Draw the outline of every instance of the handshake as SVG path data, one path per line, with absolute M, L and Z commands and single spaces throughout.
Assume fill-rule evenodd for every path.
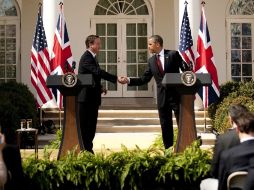
M 126 77 L 118 77 L 118 79 L 117 79 L 119 83 L 124 84 L 128 84 L 129 83 L 129 79 Z

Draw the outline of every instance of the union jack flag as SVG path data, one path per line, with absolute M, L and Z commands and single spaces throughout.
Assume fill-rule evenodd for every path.
M 184 15 L 183 16 L 180 35 L 180 39 L 179 50 L 178 48 L 179 53 L 184 61 L 188 64 L 194 64 L 195 58 L 195 56 L 193 52 L 193 41 L 191 32 L 189 19 L 187 9 L 187 3 L 185 3 Z
M 211 74 L 212 84 L 206 87 L 202 87 L 198 93 L 203 101 L 204 108 L 206 108 L 212 103 L 216 102 L 220 96 L 218 79 L 216 67 L 211 44 L 209 32 L 206 19 L 204 10 L 204 6 L 203 5 L 201 12 L 201 17 L 200 26 L 197 43 L 197 55 L 195 67 L 195 72 L 198 73 L 207 73 Z
M 71 65 L 73 61 L 72 53 L 69 40 L 66 24 L 63 12 L 63 4 L 60 4 L 60 12 L 58 18 L 57 24 L 54 37 L 54 42 L 52 55 L 51 66 L 50 64 L 51 70 L 51 74 L 54 75 L 62 75 L 66 73 L 67 72 L 72 72 Z M 54 95 L 58 106 L 61 109 L 63 105 L 63 97 L 59 91 L 55 89 L 52 89 Z
M 50 59 L 45 31 L 43 26 L 43 22 L 41 12 L 41 5 L 39 8 L 37 21 L 36 26 L 35 34 L 34 37 L 31 52 L 31 81 L 36 91 L 36 97 L 37 107 L 41 107 L 44 104 L 53 99 L 52 92 L 47 88 L 46 83 L 47 76 L 50 74 Z

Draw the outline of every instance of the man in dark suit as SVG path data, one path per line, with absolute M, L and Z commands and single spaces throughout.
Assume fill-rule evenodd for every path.
M 125 81 L 130 86 L 138 86 L 143 85 L 147 83 L 154 77 L 157 85 L 157 104 L 159 115 L 162 132 L 162 136 L 165 149 L 170 148 L 173 144 L 173 130 L 172 111 L 173 109 L 178 125 L 179 119 L 179 113 L 180 95 L 175 88 L 166 88 L 162 84 L 162 80 L 165 73 L 179 73 L 181 68 L 182 72 L 190 69 L 182 59 L 178 52 L 171 50 L 167 50 L 163 48 L 163 40 L 161 36 L 157 35 L 152 35 L 148 40 L 148 48 L 149 52 L 155 54 L 150 58 L 148 60 L 148 64 L 147 68 L 142 76 L 138 78 L 130 78 Z
M 200 189 L 202 190 L 217 189 L 218 187 L 218 182 L 219 164 L 222 152 L 240 144 L 240 140 L 236 130 L 236 125 L 235 123 L 238 117 L 243 113 L 249 112 L 248 111 L 248 110 L 245 106 L 238 104 L 233 104 L 229 106 L 228 113 L 230 123 L 232 127 L 228 131 L 223 134 L 219 135 L 216 140 L 215 144 L 213 157 L 211 165 L 211 176 L 214 178 L 208 178 L 202 181 L 200 185 Z
M 229 120 L 231 124 L 231 126 L 233 127 L 223 134 L 219 135 L 217 138 L 214 149 L 214 153 L 212 162 L 211 173 L 214 178 L 218 179 L 219 160 L 220 160 L 221 153 L 225 150 L 229 149 L 239 144 L 240 144 L 240 140 L 236 130 L 236 124 L 235 124 L 237 117 L 243 113 L 249 112 L 248 111 L 248 110 L 245 106 L 238 104 L 234 104 L 230 105 L 228 110 Z
M 98 112 L 99 107 L 101 103 L 101 93 L 107 93 L 103 88 L 102 90 L 101 81 L 102 78 L 113 83 L 115 83 L 121 79 L 116 76 L 111 74 L 101 69 L 98 63 L 96 56 L 99 52 L 100 48 L 100 40 L 99 36 L 95 35 L 89 35 L 86 40 L 86 46 L 87 50 L 85 51 L 80 60 L 79 65 L 78 74 L 92 74 L 94 81 L 94 85 L 91 87 L 86 87 L 82 89 L 78 96 L 79 110 L 79 116 L 81 133 L 83 141 L 84 149 L 92 153 L 93 153 L 93 140 L 95 135 L 97 122 Z
M 248 112 L 240 115 L 236 121 L 237 129 L 238 134 L 240 139 L 240 144 L 228 150 L 223 151 L 220 159 L 219 172 L 219 190 L 223 190 L 227 189 L 227 179 L 230 174 L 237 171 L 248 171 L 249 166 L 250 162 L 251 159 L 254 158 L 254 113 L 252 112 Z

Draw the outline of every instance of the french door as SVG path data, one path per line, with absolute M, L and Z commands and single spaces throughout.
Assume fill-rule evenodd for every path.
M 120 76 L 137 77 L 143 74 L 147 66 L 148 53 L 147 48 L 147 37 L 151 35 L 151 24 L 144 19 L 92 19 L 92 32 L 100 36 L 101 40 L 101 49 L 98 58 L 100 66 L 108 72 Z M 152 86 L 153 82 L 142 86 L 136 87 L 130 87 L 126 85 L 117 84 L 113 84 L 103 80 L 102 85 L 108 89 L 108 93 L 105 97 L 153 97 Z
M 228 19 L 227 22 L 227 27 L 228 31 L 227 32 L 228 36 L 227 45 L 228 49 L 227 64 L 227 70 L 229 74 L 228 80 L 239 81 L 248 81 L 252 79 L 254 79 L 254 37 L 254 23 L 253 19 Z

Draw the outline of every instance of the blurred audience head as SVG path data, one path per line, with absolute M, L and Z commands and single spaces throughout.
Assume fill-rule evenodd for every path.
M 231 125 L 233 126 L 233 122 L 234 124 L 239 115 L 241 115 L 241 114 L 249 111 L 246 107 L 240 104 L 232 104 L 229 106 L 228 113 Z
M 237 126 L 237 130 L 241 133 L 249 134 L 250 135 L 254 136 L 254 112 L 246 112 L 241 114 L 237 117 L 235 122 Z

